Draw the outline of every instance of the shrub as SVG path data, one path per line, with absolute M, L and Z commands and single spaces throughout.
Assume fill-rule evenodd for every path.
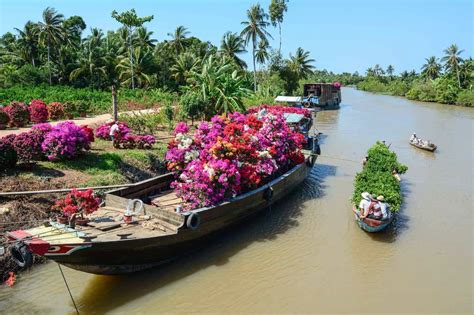
M 84 150 L 90 150 L 90 142 L 86 134 L 83 129 L 72 122 L 68 121 L 66 122 L 60 123 L 52 129 L 52 131 L 47 134 L 42 145 L 42 149 L 48 159 L 54 161 L 74 158 Z
M 8 125 L 9 121 L 9 117 L 7 113 L 4 109 L 0 107 L 0 129 L 2 129 Z
M 62 104 L 58 102 L 53 102 L 48 105 L 48 109 L 49 117 L 51 120 L 58 120 L 64 117 L 64 108 Z
M 38 160 L 42 158 L 41 142 L 43 137 L 41 133 L 33 131 L 21 133 L 16 136 L 13 142 L 13 146 L 18 156 L 18 160 L 23 161 L 21 162 L 27 163 Z
M 114 122 L 109 122 L 98 127 L 95 132 L 96 137 L 97 137 L 104 140 L 111 140 L 110 137 L 110 129 Z M 118 136 L 118 137 L 122 137 L 129 133 L 131 131 L 130 130 L 127 124 L 123 122 L 118 122 L 119 129 Z
M 435 102 L 436 100 L 436 90 L 434 85 L 432 81 L 430 80 L 425 82 L 423 81 L 415 81 L 412 85 L 412 86 L 406 94 L 407 99 L 429 102 Z
M 53 210 L 57 210 L 62 212 L 65 216 L 69 217 L 75 213 L 84 214 L 89 214 L 95 212 L 99 207 L 100 203 L 100 199 L 95 197 L 91 189 L 84 191 L 79 191 L 74 189 L 62 199 L 58 200 L 52 208 Z
M 67 119 L 72 119 L 76 116 L 78 116 L 77 108 L 76 107 L 76 103 L 72 101 L 68 101 L 64 103 L 63 102 L 64 113 Z
M 456 102 L 456 104 L 465 106 L 470 107 L 474 107 L 474 91 L 472 90 L 462 90 L 458 95 Z
M 361 90 L 379 93 L 382 93 L 387 92 L 387 85 L 375 78 L 369 78 L 357 84 L 357 88 Z
M 86 135 L 88 140 L 90 141 L 88 142 L 93 142 L 95 141 L 94 137 L 94 133 L 92 128 L 88 127 L 87 125 L 83 125 L 82 128 Z
M 405 82 L 400 80 L 393 80 L 395 81 L 391 81 L 388 86 L 388 90 L 390 93 L 390 94 L 398 96 L 405 96 L 409 89 L 409 85 Z
M 10 105 L 6 107 L 6 111 L 8 114 L 10 121 L 10 126 L 15 127 L 22 127 L 26 125 L 29 121 L 29 113 L 28 106 L 27 106 L 23 103 L 22 103 L 14 101 L 10 103 Z
M 182 96 L 180 102 L 183 107 L 183 109 L 187 116 L 191 118 L 192 122 L 193 123 L 194 123 L 194 119 L 201 113 L 203 113 L 206 104 L 205 103 L 202 98 L 200 94 L 192 91 L 188 92 Z
M 78 113 L 82 116 L 89 113 L 90 111 L 90 103 L 82 100 L 78 100 L 74 102 L 77 113 Z
M 9 135 L 4 137 L 0 138 L 0 170 L 6 170 L 6 169 L 14 167 L 16 165 L 18 157 L 16 152 L 13 146 L 13 142 L 16 136 L 14 135 Z
M 29 107 L 30 113 L 30 118 L 33 123 L 43 123 L 47 121 L 48 117 L 48 109 L 45 103 L 41 100 L 32 100 Z
M 453 104 L 455 103 L 460 89 L 459 90 L 458 84 L 455 79 L 445 76 L 436 79 L 434 83 L 436 90 L 436 101 L 441 102 L 439 103 Z
M 138 149 L 151 149 L 152 147 L 156 142 L 156 140 L 154 136 L 150 135 L 145 135 L 141 136 L 136 136 L 136 139 L 135 139 L 137 146 Z

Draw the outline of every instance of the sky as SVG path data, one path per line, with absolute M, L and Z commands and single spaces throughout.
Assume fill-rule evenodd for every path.
M 339 0 L 335 1 L 307 0 L 290 0 L 282 27 L 282 53 L 286 58 L 300 46 L 310 52 L 311 58 L 315 59 L 314 66 L 318 69 L 326 69 L 337 73 L 357 71 L 362 74 L 368 68 L 378 63 L 385 68 L 390 64 L 395 67 L 395 72 L 414 69 L 418 72 L 427 57 L 434 56 L 441 57 L 445 48 L 454 43 L 464 50 L 463 57 L 473 56 L 474 26 L 474 0 Z M 240 22 L 246 20 L 246 10 L 258 1 L 267 12 L 270 0 L 126 0 L 0 0 L 0 33 L 13 32 L 15 27 L 21 29 L 28 20 L 39 21 L 43 10 L 49 6 L 66 16 L 80 15 L 87 24 L 86 36 L 92 26 L 107 30 L 116 29 L 121 25 L 110 16 L 114 9 L 121 12 L 135 7 L 139 16 L 154 15 L 154 20 L 146 24 L 147 29 L 154 32 L 153 37 L 160 41 L 169 38 L 168 34 L 180 25 L 186 26 L 192 35 L 219 46 L 223 33 L 228 31 L 239 32 L 243 29 Z M 278 29 L 270 26 L 269 30 L 274 39 L 269 42 L 277 50 L 279 41 Z M 247 53 L 243 58 L 251 65 L 251 54 Z

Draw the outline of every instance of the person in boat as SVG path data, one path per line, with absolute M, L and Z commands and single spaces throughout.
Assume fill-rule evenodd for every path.
M 417 139 L 416 133 L 415 134 L 414 132 L 410 138 L 410 142 L 415 143 L 418 141 L 418 137 Z
M 370 198 L 370 203 L 367 211 L 363 211 L 365 212 L 360 216 L 360 219 L 370 218 L 371 219 L 382 220 L 383 216 L 382 207 L 380 202 L 384 203 L 383 202 L 384 198 L 381 196 L 376 197 L 369 194 Z M 386 212 L 386 208 L 385 206 L 385 210 Z
M 356 212 L 360 217 L 368 215 L 369 208 L 371 203 L 371 196 L 368 192 L 364 192 L 361 194 L 362 198 L 357 209 L 356 208 Z
M 367 154 L 362 160 L 361 163 L 363 167 L 365 166 L 368 161 L 369 157 Z
M 112 126 L 110 128 L 109 135 L 111 140 L 114 141 L 115 141 L 116 137 L 116 135 L 120 130 L 120 128 L 117 121 L 115 119 L 114 122 Z
M 382 220 L 387 220 L 390 216 L 390 211 L 389 211 L 387 203 L 384 202 L 384 197 L 385 196 L 381 195 L 376 198 L 378 205 L 382 214 Z
M 397 180 L 398 181 L 400 182 L 401 180 L 401 178 L 396 169 L 395 168 L 392 172 L 392 174 Z

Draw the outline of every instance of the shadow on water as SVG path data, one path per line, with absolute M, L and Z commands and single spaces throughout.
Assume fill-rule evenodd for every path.
M 387 243 L 391 243 L 395 242 L 398 236 L 402 233 L 409 228 L 409 216 L 405 214 L 406 209 L 407 207 L 406 202 L 403 202 L 392 223 L 383 231 L 379 233 L 368 233 L 372 239 L 378 241 Z M 406 200 L 406 197 L 411 191 L 409 187 L 411 185 L 409 182 L 402 180 L 401 188 L 403 199 Z
M 133 274 L 118 276 L 94 276 L 87 284 L 81 296 L 75 299 L 81 313 L 106 313 L 143 296 L 189 276 L 211 266 L 222 266 L 229 262 L 230 258 L 255 242 L 264 242 L 273 241 L 289 230 L 299 225 L 298 219 L 302 216 L 303 202 L 310 199 L 323 197 L 325 187 L 322 182 L 325 177 L 335 174 L 335 167 L 326 165 L 318 165 L 301 185 L 301 186 L 284 199 L 250 220 L 221 232 L 206 243 L 206 247 L 194 253 L 184 255 L 173 262 L 156 268 Z

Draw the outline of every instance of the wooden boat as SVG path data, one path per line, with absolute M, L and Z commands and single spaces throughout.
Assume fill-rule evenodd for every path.
M 379 232 L 383 230 L 389 226 L 392 222 L 396 214 L 392 213 L 391 213 L 390 217 L 386 220 L 379 220 L 368 218 L 360 219 L 359 215 L 356 210 L 356 208 L 354 205 L 352 210 L 353 210 L 355 217 L 356 220 L 360 228 L 365 231 L 370 233 Z
M 428 145 L 421 145 L 415 142 L 408 141 L 413 146 L 423 150 L 428 150 L 426 151 L 434 152 L 437 148 L 437 146 L 436 145 L 431 143 Z
M 144 181 L 135 186 L 111 191 L 105 195 L 105 204 L 94 213 L 87 226 L 78 226 L 72 227 L 56 222 L 48 222 L 43 225 L 32 229 L 14 231 L 7 234 L 8 240 L 17 242 L 12 249 L 12 257 L 22 267 L 30 264 L 32 260 L 31 253 L 37 254 L 74 269 L 95 274 L 119 274 L 133 272 L 155 266 L 171 260 L 185 253 L 198 249 L 202 242 L 217 232 L 242 221 L 258 213 L 287 195 L 305 179 L 313 165 L 310 153 L 306 158 L 306 162 L 298 165 L 263 186 L 215 206 L 197 209 L 182 213 L 177 213 L 175 208 L 184 204 L 168 186 L 175 177 L 170 173 Z M 124 222 L 127 207 L 132 200 L 138 204 L 143 201 L 143 213 L 134 215 L 134 221 L 128 224 Z

